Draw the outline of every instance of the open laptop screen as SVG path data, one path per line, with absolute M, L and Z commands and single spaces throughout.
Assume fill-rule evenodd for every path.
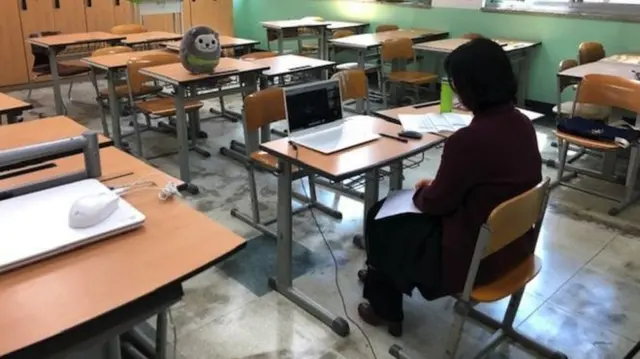
M 285 101 L 289 130 L 290 133 L 303 130 L 341 120 L 343 117 L 339 82 L 336 80 L 329 80 L 296 86 L 285 89 Z

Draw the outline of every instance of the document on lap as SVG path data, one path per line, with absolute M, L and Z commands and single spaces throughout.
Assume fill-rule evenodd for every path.
M 398 115 L 398 118 L 405 131 L 416 131 L 422 133 L 454 132 L 461 128 L 468 126 L 471 122 L 472 116 L 467 114 L 451 113 L 430 113 L 426 114 L 414 114 Z
M 409 213 L 422 213 L 413 203 L 413 197 L 416 191 L 412 189 L 408 189 L 406 190 L 401 190 L 390 193 L 375 217 L 376 220 L 394 216 L 397 215 Z

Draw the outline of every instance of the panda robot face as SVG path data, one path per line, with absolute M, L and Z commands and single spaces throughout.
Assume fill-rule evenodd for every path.
M 196 37 L 194 43 L 195 48 L 199 51 L 203 53 L 212 53 L 218 51 L 219 45 L 218 40 L 214 34 L 201 34 Z

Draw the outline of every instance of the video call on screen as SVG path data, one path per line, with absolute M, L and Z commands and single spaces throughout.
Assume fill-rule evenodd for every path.
M 310 128 L 341 119 L 341 108 L 339 87 L 329 89 L 325 88 L 287 96 L 287 110 L 289 126 L 289 131 L 295 131 Z

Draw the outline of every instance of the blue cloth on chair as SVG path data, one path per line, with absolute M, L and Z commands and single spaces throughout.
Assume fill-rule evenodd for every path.
M 626 139 L 629 143 L 636 142 L 640 139 L 640 132 L 632 128 L 616 127 L 608 125 L 602 121 L 587 119 L 580 117 L 575 117 L 566 119 L 560 121 L 557 126 L 557 129 L 566 133 L 596 140 L 607 141 L 614 141 L 618 138 Z

